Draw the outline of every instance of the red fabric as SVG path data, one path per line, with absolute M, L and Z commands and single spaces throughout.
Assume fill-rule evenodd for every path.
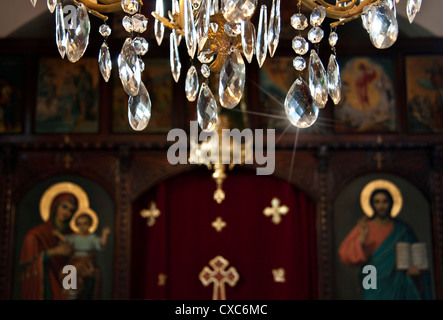
M 210 178 L 211 172 L 202 168 L 160 183 L 133 204 L 134 211 L 132 241 L 132 298 L 141 299 L 212 299 L 213 285 L 205 287 L 198 278 L 200 272 L 216 255 L 221 255 L 235 267 L 241 278 L 234 288 L 226 285 L 226 299 L 317 299 L 317 278 L 315 232 L 315 209 L 313 203 L 302 193 L 283 180 L 268 176 L 256 176 L 255 172 L 236 168 L 233 172 L 229 172 L 223 186 L 227 198 L 219 205 L 213 199 L 213 194 L 216 188 L 215 182 Z M 289 206 L 289 211 L 278 225 L 272 223 L 271 218 L 264 215 L 262 210 L 271 206 L 272 197 L 281 199 L 281 205 Z M 151 228 L 146 225 L 146 219 L 142 218 L 139 213 L 143 208 L 149 208 L 150 200 L 155 200 L 161 214 Z M 272 269 L 285 268 L 286 283 L 274 282 Z M 219 215 L 228 225 L 219 233 L 210 225 Z M 167 275 L 166 286 L 158 286 L 158 276 L 161 272 Z
M 43 262 L 43 253 L 47 250 L 54 247 L 58 244 L 58 239 L 51 233 L 54 228 L 51 221 L 47 221 L 28 231 L 25 237 L 21 251 L 20 264 L 22 266 L 21 273 L 21 298 L 27 300 L 39 300 L 44 298 L 44 273 L 45 265 Z M 67 262 L 66 258 L 58 257 L 52 257 L 46 264 L 46 268 L 48 269 L 51 291 L 53 299 L 62 299 L 62 286 L 58 279 L 59 273 Z

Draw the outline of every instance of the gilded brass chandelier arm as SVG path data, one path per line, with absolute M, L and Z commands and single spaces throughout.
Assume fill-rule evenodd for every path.
M 152 16 L 159 20 L 164 26 L 170 28 L 171 30 L 174 29 L 176 30 L 177 34 L 184 36 L 185 36 L 185 34 L 183 30 L 181 28 L 178 23 L 173 23 L 171 22 L 166 18 L 159 15 L 155 12 L 153 12 L 155 11 L 151 12 Z
M 343 19 L 345 20 L 334 22 L 330 27 L 343 24 L 360 16 L 362 11 L 364 7 L 372 3 L 378 2 L 378 0 L 365 0 L 358 5 L 356 5 L 356 0 L 351 0 L 351 3 L 344 7 L 340 7 L 337 5 L 333 5 L 328 3 L 324 0 L 301 0 L 301 4 L 311 10 L 312 10 L 319 5 L 325 6 L 326 10 L 326 16 L 333 19 Z M 344 1 L 340 1 L 339 4 L 346 2 Z
M 80 2 L 84 4 L 88 10 L 97 12 L 98 13 L 111 13 L 121 11 L 122 9 L 120 1 L 115 1 L 111 4 L 99 4 L 95 3 L 90 0 L 78 0 L 78 2 Z M 107 0 L 110 1 L 112 0 Z

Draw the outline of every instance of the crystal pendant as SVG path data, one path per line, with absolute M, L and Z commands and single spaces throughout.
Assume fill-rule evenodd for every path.
M 136 53 L 131 39 L 127 38 L 124 43 L 120 54 L 118 58 L 119 75 L 124 89 L 127 94 L 131 96 L 134 96 L 138 94 L 139 89 L 141 81 L 141 73 L 139 60 Z
M 164 36 L 164 25 L 157 19 L 155 19 L 154 26 L 154 33 L 158 44 L 160 47 L 163 38 Z M 158 15 L 162 17 L 164 16 L 164 11 L 163 0 L 156 0 L 156 3 L 155 10 Z
M 395 1 L 393 0 L 384 0 L 385 2 L 393 13 L 396 18 L 396 8 Z
M 315 50 L 311 50 L 309 65 L 309 88 L 315 105 L 320 109 L 324 108 L 326 104 L 328 97 L 328 86 L 326 72 L 322 63 Z
M 56 43 L 60 54 L 62 58 L 64 58 L 66 51 L 67 40 L 67 36 L 65 31 L 65 27 L 64 20 L 62 3 L 57 3 L 55 11 L 56 25 Z
M 301 36 L 295 36 L 292 42 L 292 47 L 296 54 L 302 55 L 306 54 L 309 49 L 309 43 Z
M 106 83 L 107 82 L 108 82 L 110 77 L 112 66 L 110 54 L 108 45 L 107 45 L 106 41 L 104 41 L 100 49 L 98 63 L 99 61 L 99 68 L 102 75 Z
M 279 38 L 281 25 L 280 18 L 280 0 L 273 0 L 273 2 L 270 16 L 268 32 L 267 36 L 268 38 L 268 46 L 270 57 L 273 57 L 274 54 L 279 42 Z
M 122 20 L 122 24 L 125 30 L 129 33 L 133 32 L 134 28 L 134 24 L 132 18 L 133 17 L 128 16 L 124 16 Z
M 139 9 L 139 0 L 121 0 L 121 6 L 124 12 L 125 12 L 132 15 L 136 13 Z
M 206 83 L 202 83 L 197 103 L 197 120 L 201 129 L 206 132 L 210 132 L 214 130 L 218 121 L 217 104 L 212 92 Z
M 99 29 L 99 32 L 102 36 L 106 38 L 107 37 L 111 34 L 111 28 L 106 24 L 102 24 Z
M 305 128 L 309 127 L 317 120 L 319 112 L 318 108 L 314 104 L 309 88 L 307 84 L 302 78 L 298 78 L 292 85 L 287 94 L 284 102 L 285 110 L 287 117 L 292 124 L 297 127 L 301 128 Z
M 306 62 L 303 57 L 299 56 L 298 55 L 295 59 L 294 57 L 293 64 L 294 68 L 298 71 L 303 71 L 306 67 Z
M 192 65 L 189 69 L 187 73 L 185 84 L 185 91 L 188 101 L 195 101 L 196 98 L 198 93 L 199 85 L 198 74 L 196 68 Z
M 50 12 L 53 13 L 55 9 L 57 2 L 57 0 L 47 0 L 47 6 Z
M 324 20 L 326 16 L 326 9 L 322 6 L 317 6 L 312 12 L 310 16 L 310 23 L 312 27 L 319 27 L 322 23 Z
M 144 71 L 145 67 L 145 64 L 143 60 L 139 57 L 138 61 L 139 59 L 140 70 L 141 72 Z
M 135 96 L 130 96 L 128 100 L 128 118 L 130 126 L 135 130 L 138 131 L 144 130 L 147 126 L 149 122 L 151 115 L 151 103 L 150 96 L 143 82 L 141 82 L 138 94 Z
M 236 24 L 226 23 L 224 26 L 224 30 L 226 34 L 230 37 L 235 37 L 241 33 L 241 26 L 240 24 Z
M 222 12 L 224 17 L 228 22 L 237 24 L 244 20 L 251 18 L 254 12 L 257 5 L 257 0 L 222 0 Z
M 422 0 L 408 0 L 407 3 L 406 10 L 409 22 L 412 23 L 415 18 L 416 15 L 420 10 L 422 2 Z
M 197 48 L 197 34 L 194 21 L 193 12 L 190 0 L 184 0 L 184 22 L 185 30 L 184 28 L 186 44 L 188 51 L 189 56 L 193 59 Z
M 132 17 L 133 25 L 133 30 L 138 33 L 142 33 L 146 31 L 148 22 L 148 19 L 142 14 L 137 13 Z
M 298 14 L 294 14 L 291 18 L 291 24 L 294 29 L 303 31 L 308 25 L 308 22 L 306 17 L 305 15 L 301 13 L 296 13 Z
M 390 9 L 386 3 L 382 2 L 378 4 L 371 7 L 371 19 L 369 22 L 369 31 L 370 39 L 374 46 L 379 49 L 383 49 L 388 48 L 394 44 L 397 38 L 398 34 L 398 23 L 393 13 Z
M 146 39 L 142 37 L 135 37 L 133 40 L 133 44 L 135 51 L 137 55 L 145 55 L 147 52 L 149 47 L 148 43 Z
M 170 60 L 171 72 L 175 82 L 178 82 L 180 76 L 181 66 L 177 42 L 176 31 L 174 28 L 171 32 L 170 37 Z
M 77 9 L 72 18 L 73 25 L 70 26 L 67 33 L 67 40 L 66 55 L 70 62 L 77 62 L 83 55 L 88 45 L 89 41 L 90 26 L 90 22 L 87 10 L 85 6 L 80 2 Z
M 329 41 L 329 45 L 332 47 L 334 47 L 336 44 L 338 40 L 338 36 L 336 32 L 334 30 L 332 33 L 331 31 L 328 41 Z
M 36 6 L 37 0 L 30 0 L 30 1 L 34 8 Z
M 242 57 L 240 53 L 237 49 L 232 49 L 230 54 L 225 61 L 224 65 L 220 73 L 219 84 L 219 92 L 220 102 L 223 107 L 230 109 L 234 108 L 240 101 L 242 97 L 244 89 L 245 83 L 245 65 Z
M 204 78 L 208 78 L 210 75 L 210 71 L 211 73 L 209 66 L 206 64 L 202 64 L 201 68 L 201 72 Z
M 369 22 L 371 19 L 371 6 L 367 5 L 369 6 L 365 6 L 362 12 L 361 18 L 362 20 L 362 24 L 364 28 L 368 33 L 369 31 Z
M 319 27 L 313 27 L 308 33 L 308 38 L 311 43 L 319 43 L 322 39 L 324 35 L 324 31 Z
M 202 21 L 201 32 L 201 36 L 199 39 L 199 49 L 202 50 L 207 40 L 209 35 L 210 20 L 212 1 L 210 0 L 204 0 L 204 9 Z
M 255 42 L 255 29 L 254 25 L 249 21 L 251 20 L 247 20 L 241 22 L 242 31 L 241 35 L 243 54 L 244 52 L 245 57 L 250 64 L 251 62 L 254 54 Z
M 336 60 L 336 59 L 335 55 L 331 54 L 329 60 L 328 67 L 327 67 L 328 89 L 328 93 L 336 106 L 340 101 L 341 99 L 341 80 L 339 66 Z
M 257 33 L 256 46 L 255 51 L 258 63 L 260 68 L 261 68 L 266 58 L 268 48 L 267 39 L 267 9 L 266 5 L 262 5 L 261 7 L 259 19 L 259 23 Z
M 216 53 L 211 51 L 210 49 L 206 49 L 208 50 L 201 51 L 198 56 L 198 60 L 203 64 L 210 63 L 212 62 Z

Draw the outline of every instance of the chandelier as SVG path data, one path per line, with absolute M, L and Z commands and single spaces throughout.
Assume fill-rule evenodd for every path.
M 267 5 L 259 5 L 258 0 L 171 0 L 171 10 L 165 16 L 163 0 L 156 0 L 155 11 L 151 13 L 155 17 L 154 28 L 155 38 L 160 46 L 166 29 L 169 30 L 171 74 L 177 83 L 182 71 L 178 48 L 183 38 L 190 58 L 194 63 L 197 59 L 201 65 L 200 71 L 193 64 L 186 72 L 185 91 L 188 101 L 197 101 L 197 119 L 201 130 L 209 132 L 215 130 L 218 120 L 218 106 L 230 109 L 236 107 L 242 98 L 246 77 L 245 58 L 250 64 L 255 54 L 258 65 L 262 66 L 268 54 L 273 57 L 279 42 L 281 25 L 280 16 L 280 0 L 273 0 L 269 15 Z M 291 42 L 296 55 L 292 63 L 299 75 L 288 91 L 284 104 L 286 116 L 295 127 L 304 128 L 311 126 L 318 118 L 319 110 L 325 107 L 329 96 L 335 105 L 341 100 L 341 82 L 335 47 L 338 40 L 337 26 L 360 17 L 371 41 L 376 48 L 383 49 L 393 45 L 398 35 L 398 25 L 396 17 L 396 4 L 401 0 L 297 0 L 297 11 L 291 17 L 291 25 L 298 33 Z M 111 29 L 106 23 L 108 14 L 123 10 L 126 14 L 122 20 L 123 28 L 129 33 L 118 57 L 118 72 L 123 87 L 128 96 L 128 116 L 131 127 L 138 131 L 147 128 L 151 115 L 151 102 L 149 93 L 140 78 L 145 66 L 141 57 L 148 52 L 148 41 L 141 35 L 146 31 L 148 20 L 141 12 L 142 0 L 74 0 L 75 12 L 68 26 L 63 11 L 64 5 L 62 0 L 47 0 L 49 11 L 55 14 L 57 46 L 62 58 L 67 57 L 69 61 L 76 62 L 82 57 L 88 45 L 90 30 L 89 13 L 105 21 L 98 30 L 104 39 L 98 56 L 99 68 L 105 81 L 109 81 L 112 65 L 107 39 L 111 33 Z M 319 44 L 324 37 L 323 20 L 327 17 L 332 19 L 328 40 L 332 51 L 326 69 L 319 56 Z M 422 0 L 407 0 L 407 14 L 410 24 L 420 9 Z M 218 74 L 218 102 L 209 85 L 210 73 Z M 259 14 L 257 27 L 250 21 L 255 12 Z M 302 71 L 308 67 L 308 79 L 303 78 Z M 199 82 L 199 71 L 203 78 L 203 83 Z M 30 0 L 34 6 L 38 0 Z

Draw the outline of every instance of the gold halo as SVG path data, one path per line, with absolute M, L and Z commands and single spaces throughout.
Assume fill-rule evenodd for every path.
M 95 211 L 90 208 L 79 208 L 73 216 L 71 220 L 70 221 L 70 228 L 76 233 L 80 232 L 79 231 L 79 230 L 75 223 L 76 218 L 81 214 L 86 214 L 90 216 L 92 220 L 92 223 L 89 229 L 89 233 L 94 233 L 96 230 L 98 226 L 98 217 Z
M 388 190 L 391 195 L 393 199 L 393 203 L 391 211 L 391 218 L 396 217 L 399 213 L 403 205 L 403 200 L 401 192 L 395 184 L 387 180 L 382 179 L 378 179 L 370 182 L 362 189 L 360 197 L 360 203 L 363 210 L 367 217 L 373 217 L 374 213 L 370 203 L 370 197 L 374 190 L 379 189 L 384 189 Z
M 40 211 L 40 215 L 43 221 L 47 221 L 49 219 L 51 212 L 50 213 L 52 203 L 55 197 L 63 193 L 70 193 L 74 195 L 77 199 L 78 203 L 78 207 L 89 207 L 89 200 L 87 195 L 85 191 L 81 187 L 76 184 L 69 182 L 61 182 L 53 185 L 48 188 L 43 194 L 41 198 L 39 207 Z

